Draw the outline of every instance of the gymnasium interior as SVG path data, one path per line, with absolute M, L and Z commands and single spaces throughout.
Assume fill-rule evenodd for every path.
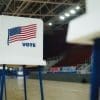
M 100 16 L 100 1 L 98 0 L 40 0 L 0 0 L 0 26 L 1 30 L 0 35 L 1 33 L 0 44 L 1 44 L 0 51 L 0 56 L 1 54 L 0 61 L 0 100 L 100 100 L 100 24 L 99 20 Z M 34 27 L 34 34 L 37 28 L 38 32 L 36 36 L 30 35 L 31 38 L 27 38 L 31 32 L 27 34 L 26 40 L 22 39 L 23 40 L 17 39 L 21 37 L 16 37 L 16 40 L 10 40 L 11 36 L 19 33 L 13 33 L 13 27 L 16 32 L 15 27 L 17 30 L 17 32 L 21 32 L 21 28 L 26 28 L 27 27 L 28 18 L 31 23 L 36 23 L 29 27 L 30 31 L 31 29 L 30 27 Z M 33 43 L 30 42 L 33 37 Z M 7 32 L 3 31 L 7 28 Z M 7 40 L 3 40 L 6 36 Z M 17 23 L 22 23 L 23 24 L 14 24 Z M 5 33 L 9 34 L 4 36 Z M 42 25 L 40 20 L 42 20 Z M 24 22 L 22 21 L 27 20 Z M 34 39 L 37 38 L 37 40 Z M 36 50 L 33 49 L 36 48 Z M 17 20 L 18 17 L 18 22 Z

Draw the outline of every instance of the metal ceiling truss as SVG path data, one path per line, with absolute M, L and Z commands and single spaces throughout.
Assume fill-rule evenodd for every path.
M 75 0 L 77 2 L 74 2 L 74 0 L 61 0 L 62 1 L 58 0 L 0 0 L 3 2 L 0 2 L 0 6 L 1 4 L 0 8 L 1 6 L 5 6 L 3 10 L 2 8 L 1 14 L 9 15 L 18 16 L 22 16 L 33 17 L 37 17 L 37 16 L 44 19 L 45 21 L 46 17 L 50 17 L 51 18 L 56 16 L 56 17 L 60 14 L 55 13 L 55 10 L 59 9 L 61 6 L 63 7 L 67 6 L 66 7 L 72 6 L 77 4 L 84 5 L 84 2 L 81 2 L 84 0 Z

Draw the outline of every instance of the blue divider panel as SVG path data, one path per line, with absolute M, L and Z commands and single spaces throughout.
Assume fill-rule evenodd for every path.
M 92 61 L 91 65 L 92 69 L 91 82 L 91 100 L 100 100 L 99 98 L 99 94 L 100 82 L 100 39 L 96 39 L 98 40 L 95 40 L 95 43 L 93 48 Z

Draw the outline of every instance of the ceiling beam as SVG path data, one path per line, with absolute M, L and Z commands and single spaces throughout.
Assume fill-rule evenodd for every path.
M 18 13 L 17 15 L 18 17 L 21 13 L 22 12 L 23 12 L 25 8 L 27 8 L 30 4 L 32 2 L 28 2 Z
M 67 2 L 68 4 L 72 4 L 72 6 L 77 4 L 81 4 L 81 1 L 83 0 L 79 0 L 79 2 L 77 3 L 73 3 L 73 0 L 63 0 L 63 3 Z M 58 4 L 60 5 L 57 5 L 46 14 L 52 14 L 55 10 L 61 6 L 62 6 L 62 4 Z M 45 18 L 45 17 L 46 16 L 42 17 Z
M 7 4 L 5 9 L 3 10 L 6 11 L 7 11 L 12 1 L 13 0 L 10 0 L 8 4 Z
M 33 5 L 32 6 L 30 10 L 32 13 L 32 11 L 37 5 L 37 3 L 36 3 Z
M 49 12 L 50 10 L 47 4 L 44 6 L 46 7 Z
M 52 12 L 63 4 L 58 4 L 60 5 L 57 5 L 48 12 L 47 14 L 54 13 Z M 69 0 L 65 0 L 61 3 L 64 3 Z M 44 15 L 43 19 L 45 17 Z
M 31 17 L 35 14 L 43 7 L 44 7 L 45 4 L 43 4 L 36 10 L 34 10 L 36 11 L 29 15 L 31 16 L 28 17 Z
M 48 12 L 48 14 L 51 13 L 56 9 L 62 5 L 63 4 L 58 4 L 60 5 L 55 6 L 53 9 Z M 69 0 L 64 0 L 63 3 L 64 3 Z M 69 3 L 68 2 L 68 4 L 69 4 Z
M 26 13 L 20 13 L 20 15 L 27 16 L 31 15 L 33 16 L 37 16 L 44 17 L 42 16 L 49 17 L 55 17 L 59 15 L 55 14 L 38 14 Z M 3 12 L 3 14 L 8 15 L 13 15 L 13 13 L 9 12 Z
M 8 2 L 7 2 L 4 0 L 2 0 L 3 3 L 7 6 L 8 6 Z M 12 13 L 13 11 L 9 6 L 8 8 Z
M 27 1 L 23 1 L 21 4 L 16 10 L 13 14 L 14 15 L 16 15 L 21 8 L 23 7 L 26 2 Z
M 45 4 L 43 3 L 47 4 L 51 4 L 54 5 L 52 4 L 56 5 L 60 5 L 58 4 L 65 5 L 73 5 L 73 3 L 60 2 L 56 1 L 46 1 L 34 0 L 28 1 L 30 0 L 17 0 L 20 1 L 31 2 L 43 4 L 41 3 Z M 64 0 L 67 1 L 69 0 Z
M 36 11 L 32 13 L 29 17 L 31 17 L 35 14 L 40 10 L 41 10 L 41 8 L 45 6 L 46 3 L 44 3 L 36 10 L 34 10 Z M 50 0 L 46 0 L 48 1 Z

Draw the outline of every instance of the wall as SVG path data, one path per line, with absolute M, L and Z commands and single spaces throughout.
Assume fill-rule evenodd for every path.
M 90 75 L 86 74 L 88 75 L 82 75 L 74 73 L 50 73 L 50 72 L 46 74 L 43 74 L 43 79 L 46 80 L 60 81 L 67 82 L 82 82 L 83 80 L 84 77 L 88 83 L 89 81 L 90 83 Z M 30 78 L 38 79 L 38 74 L 36 73 L 31 73 Z

